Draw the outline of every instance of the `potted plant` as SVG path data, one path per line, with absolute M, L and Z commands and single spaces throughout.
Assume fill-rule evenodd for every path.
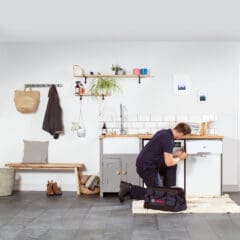
M 83 124 L 80 123 L 82 122 L 72 122 L 71 132 L 72 130 L 73 132 L 76 131 L 78 137 L 85 137 L 86 133 L 85 128 Z
M 121 67 L 117 64 L 118 65 L 113 65 L 112 63 L 112 73 L 115 75 L 119 75 L 126 74 L 126 71 Z
M 112 93 L 120 90 L 120 87 L 115 78 L 111 78 L 99 77 L 96 82 L 93 82 L 89 90 L 92 95 L 111 95 Z

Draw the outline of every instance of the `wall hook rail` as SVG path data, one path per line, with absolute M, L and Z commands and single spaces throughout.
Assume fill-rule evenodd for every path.
M 63 84 L 25 84 L 24 87 L 27 88 L 38 88 L 51 87 L 53 85 L 55 85 L 57 87 L 63 87 Z

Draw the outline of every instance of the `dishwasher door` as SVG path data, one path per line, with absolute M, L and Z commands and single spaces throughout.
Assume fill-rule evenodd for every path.
M 179 161 L 177 165 L 177 171 L 176 182 L 176 186 L 183 188 L 184 188 L 184 161 Z M 179 150 L 184 150 L 185 146 L 184 145 L 184 140 L 175 140 L 174 143 L 174 147 L 173 152 Z
M 197 154 L 195 155 L 189 155 L 186 160 L 186 194 L 189 196 L 217 196 L 221 195 L 221 155 L 217 154 Z
M 187 156 L 186 163 L 186 193 L 188 196 L 195 195 L 217 196 L 221 195 L 221 183 L 222 185 L 221 175 L 222 169 L 221 171 L 222 148 L 222 141 L 218 140 L 187 140 L 186 143 Z

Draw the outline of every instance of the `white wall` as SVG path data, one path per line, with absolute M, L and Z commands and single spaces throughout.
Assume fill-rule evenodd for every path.
M 23 152 L 23 139 L 40 140 L 50 140 L 49 162 L 81 162 L 85 164 L 89 173 L 97 174 L 99 170 L 99 150 L 98 146 L 99 124 L 98 112 L 103 103 L 90 98 L 83 98 L 84 117 L 87 130 L 87 137 L 83 139 L 76 137 L 74 133 L 70 131 L 71 122 L 78 119 L 79 99 L 74 96 L 74 86 L 75 80 L 72 76 L 72 65 L 77 64 L 83 66 L 85 69 L 103 73 L 109 71 L 112 63 L 117 63 L 130 70 L 134 67 L 148 67 L 155 78 L 142 80 L 142 84 L 138 85 L 136 79 L 120 79 L 123 93 L 108 98 L 104 101 L 106 113 L 111 112 L 118 113 L 120 103 L 126 104 L 129 113 L 153 113 L 176 114 L 182 115 L 187 114 L 197 115 L 202 114 L 214 114 L 218 116 L 217 126 L 219 133 L 224 135 L 224 170 L 223 181 L 225 185 L 238 185 L 238 177 L 237 132 L 238 120 L 237 116 L 238 106 L 238 65 L 240 61 L 240 44 L 236 43 L 196 42 L 81 42 L 70 44 L 0 44 L 0 124 L 1 132 L 0 161 L 1 167 L 7 162 L 18 162 L 22 160 Z M 48 89 L 41 89 L 41 102 L 37 113 L 24 115 L 17 112 L 13 103 L 14 89 L 23 89 L 24 83 L 62 83 L 64 87 L 58 89 L 64 114 L 65 135 L 58 140 L 54 140 L 50 135 L 41 129 L 43 119 L 46 108 Z M 64 189 L 75 189 L 75 179 L 72 173 L 21 173 L 16 176 L 21 183 L 21 189 L 45 189 L 46 179 L 56 179 Z M 193 87 L 191 94 L 186 96 L 174 96 L 172 76 L 175 73 L 181 73 L 190 75 Z M 196 98 L 198 90 L 207 90 L 209 98 L 208 104 L 198 104 Z

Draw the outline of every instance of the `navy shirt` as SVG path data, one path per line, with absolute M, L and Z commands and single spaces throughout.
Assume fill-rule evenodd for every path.
M 136 165 L 137 168 L 159 168 L 163 163 L 165 167 L 164 156 L 164 152 L 170 153 L 171 154 L 173 153 L 174 141 L 174 137 L 171 129 L 166 129 L 168 130 L 161 130 L 155 133 L 151 140 L 145 146 L 140 153 L 137 158 Z

